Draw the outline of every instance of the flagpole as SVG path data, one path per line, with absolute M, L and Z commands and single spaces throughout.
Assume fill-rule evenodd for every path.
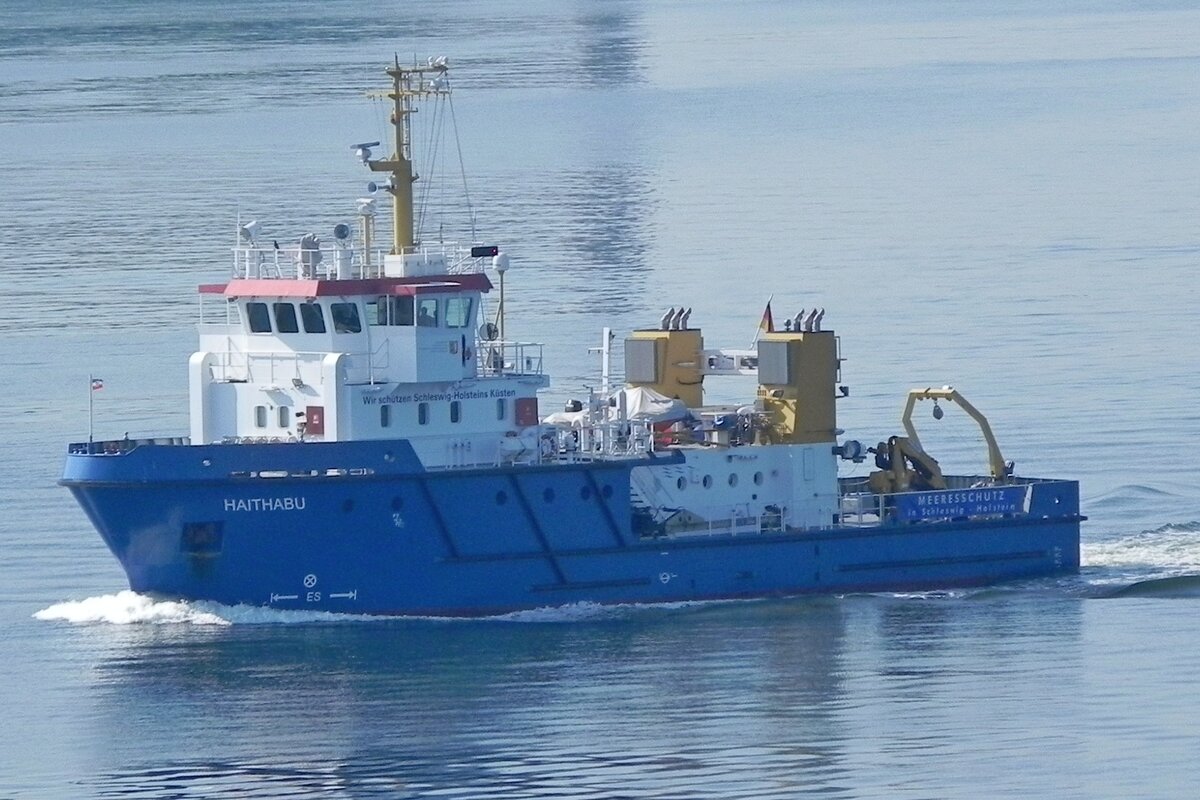
M 94 439 L 94 391 L 94 377 L 89 373 L 88 382 L 89 414 L 89 452 L 91 452 L 91 445 Z
M 769 297 L 766 306 L 763 317 L 760 321 L 753 339 L 750 348 L 754 348 L 763 330 L 763 323 L 767 318 L 770 311 L 771 303 L 773 299 L 773 292 Z

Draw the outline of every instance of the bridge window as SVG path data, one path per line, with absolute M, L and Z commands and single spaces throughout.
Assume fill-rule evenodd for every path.
M 380 425 L 385 428 L 390 426 L 391 420 L 391 404 L 382 404 L 380 407 Z
M 370 301 L 366 303 L 366 321 L 369 326 L 375 326 L 386 325 L 386 298 L 381 297 L 376 301 Z
M 434 298 L 420 300 L 417 306 L 417 325 L 423 327 L 438 327 L 438 300 Z
M 342 302 L 331 304 L 331 315 L 336 333 L 360 333 L 362 329 L 357 303 Z
M 461 401 L 456 400 L 451 402 L 450 407 L 450 419 L 452 423 L 458 423 L 461 419 Z
M 367 321 L 369 325 L 380 326 L 412 326 L 414 322 L 414 315 L 413 298 L 409 296 L 393 297 L 382 296 L 367 304 Z
M 326 328 L 322 308 L 319 304 L 310 302 L 300 304 L 300 313 L 305 333 L 326 333 Z
M 402 296 L 400 297 L 391 298 L 390 311 L 391 309 L 391 324 L 402 326 L 414 326 L 414 300 L 412 296 Z
M 246 310 L 250 331 L 257 333 L 269 333 L 272 331 L 270 319 L 266 303 L 260 302 L 248 302 L 246 305 Z
M 285 429 L 289 428 L 291 421 L 291 409 L 287 406 L 280 406 L 278 409 L 278 419 L 279 427 Z
M 471 298 L 458 296 L 446 299 L 446 326 L 450 328 L 461 328 L 468 327 L 470 323 L 472 302 Z
M 276 330 L 280 333 L 295 333 L 299 331 L 299 327 L 294 304 L 287 302 L 277 302 L 272 305 L 275 316 Z
M 255 426 L 259 428 L 265 428 L 267 425 L 267 407 L 260 405 L 255 407 Z
M 421 425 L 426 425 L 429 421 L 429 406 L 427 402 L 422 402 L 418 404 L 417 412 L 418 410 L 418 423 Z

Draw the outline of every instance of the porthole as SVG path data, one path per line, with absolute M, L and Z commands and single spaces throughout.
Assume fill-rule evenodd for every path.
M 553 501 L 555 496 L 554 490 L 548 487 L 543 491 L 543 496 L 544 502 L 549 503 Z
M 755 472 L 753 476 L 753 480 L 756 485 L 761 486 L 763 483 L 763 472 Z
M 397 511 L 401 510 L 403 507 L 403 499 L 399 496 L 394 496 L 391 500 L 391 506 L 392 510 Z
M 684 477 L 679 477 L 676 482 L 677 489 L 681 491 L 686 488 L 687 482 Z
M 590 500 L 592 494 L 591 487 L 584 485 L 580 490 L 580 495 L 581 499 L 585 501 Z
M 495 499 L 497 505 L 505 505 L 507 501 L 507 495 L 505 491 L 502 490 L 497 492 Z
M 738 475 L 735 473 L 731 473 L 728 477 L 728 485 L 731 487 L 736 487 L 738 483 Z
M 705 475 L 702 480 L 703 487 L 707 489 L 712 487 L 713 480 L 711 475 Z

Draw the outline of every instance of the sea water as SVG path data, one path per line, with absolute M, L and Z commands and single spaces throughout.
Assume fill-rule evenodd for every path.
M 1200 258 L 1200 13 L 1187 4 L 850 2 L 446 2 L 415 4 L 145 0 L 91 4 L 5 0 L 0 7 L 0 666 L 0 798 L 418 797 L 694 798 L 1193 797 L 1198 773 L 1200 536 L 1195 269 Z M 348 146 L 387 135 L 380 67 L 393 57 L 448 55 L 475 230 L 510 254 L 508 329 L 519 340 L 548 342 L 546 411 L 598 384 L 599 329 L 652 326 L 667 307 L 690 306 L 710 345 L 747 347 L 769 296 L 777 319 L 817 306 L 842 339 L 844 398 L 838 424 L 867 445 L 896 432 L 906 389 L 953 383 L 986 412 L 1019 474 L 1079 478 L 1086 515 L 1081 575 L 982 590 L 637 608 L 577 606 L 475 621 L 386 620 L 154 601 L 128 592 L 118 567 L 57 479 L 67 442 L 87 438 L 90 375 L 106 382 L 91 398 L 98 438 L 186 432 L 186 359 L 194 345 L 195 285 L 225 277 L 236 221 L 254 219 L 283 244 L 349 220 L 369 178 Z M 980 472 L 985 454 L 976 430 L 952 410 L 942 422 L 918 419 L 924 442 L 950 471 Z M 471 219 L 462 189 L 428 198 L 425 239 L 463 237 Z M 747 397 L 754 385 L 732 379 L 706 387 L 714 399 Z M 457 157 L 423 175 L 461 187 Z

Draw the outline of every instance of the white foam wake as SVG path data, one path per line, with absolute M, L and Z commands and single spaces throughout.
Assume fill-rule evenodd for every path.
M 567 623 L 624 618 L 632 614 L 661 612 L 759 602 L 755 599 L 719 599 L 713 600 L 674 601 L 657 603 L 625 603 L 605 604 L 588 601 L 583 601 L 557 606 L 547 606 L 484 617 L 487 621 L 529 623 Z
M 1116 568 L 1140 567 L 1169 571 L 1173 573 L 1191 573 L 1200 572 L 1200 532 L 1194 524 L 1167 525 L 1155 530 L 1145 531 L 1113 541 L 1083 544 L 1081 548 L 1082 560 L 1085 566 Z
M 337 622 L 377 620 L 381 617 L 314 611 L 295 611 L 249 606 L 226 606 L 219 603 L 159 600 L 127 590 L 111 595 L 104 595 L 81 600 L 58 603 L 35 613 L 34 618 L 40 620 L 63 621 L 75 624 L 179 624 L 223 626 L 237 624 L 281 624 L 311 622 Z
M 126 590 L 113 595 L 104 595 L 77 601 L 68 601 L 55 604 L 34 614 L 35 619 L 64 621 L 76 624 L 166 624 L 229 625 L 231 621 L 220 614 L 182 601 L 161 601 Z
M 310 611 L 285 610 L 245 605 L 227 606 L 212 602 L 160 600 L 128 590 L 114 594 L 58 603 L 36 612 L 33 618 L 45 621 L 63 621 L 75 624 L 105 624 L 120 625 L 143 624 L 184 624 L 210 626 L 258 624 L 376 622 L 398 618 L 386 616 Z M 447 617 L 407 616 L 402 619 L 447 623 L 480 620 L 523 623 L 566 623 L 619 618 L 638 612 L 673 610 L 748 602 L 744 600 L 712 600 L 708 601 L 685 601 L 650 604 L 605 604 L 581 602 L 555 607 L 543 607 L 484 617 Z

